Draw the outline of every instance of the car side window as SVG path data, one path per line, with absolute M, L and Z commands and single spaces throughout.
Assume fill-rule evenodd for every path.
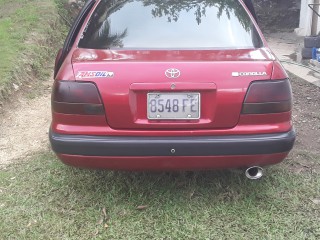
M 80 12 L 70 29 L 64 44 L 60 58 L 58 60 L 57 64 L 55 68 L 55 76 L 65 59 L 71 49 L 80 30 L 83 24 L 85 19 L 94 5 L 96 1 L 97 0 L 88 0 Z

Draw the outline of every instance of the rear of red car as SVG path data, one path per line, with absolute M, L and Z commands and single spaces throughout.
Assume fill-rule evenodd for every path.
M 130 170 L 149 169 L 163 170 L 174 169 L 206 169 L 260 166 L 278 163 L 284 159 L 293 146 L 295 135 L 291 121 L 292 95 L 289 79 L 281 66 L 267 46 L 252 17 L 247 11 L 242 2 L 237 0 L 223 1 L 160 2 L 152 1 L 88 1 L 70 32 L 63 50 L 57 57 L 55 80 L 52 98 L 52 113 L 53 117 L 50 134 L 52 148 L 63 162 L 72 166 Z

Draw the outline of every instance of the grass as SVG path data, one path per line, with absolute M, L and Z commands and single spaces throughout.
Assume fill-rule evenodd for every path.
M 320 239 L 320 203 L 320 173 L 303 171 L 299 174 L 294 174 L 287 169 L 285 164 L 269 168 L 264 178 L 260 181 L 248 181 L 241 172 L 229 171 L 157 173 L 149 173 L 145 172 L 133 173 L 106 171 L 81 170 L 68 167 L 59 162 L 51 152 L 36 155 L 28 161 L 3 167 L 0 171 L 0 239 L 217 239 Z M 44 77 L 45 72 L 43 63 L 55 52 L 48 45 L 60 37 L 53 25 L 56 11 L 53 1 L 26 0 L 14 1 L 19 7 L 5 8 L 14 2 L 7 0 L 0 0 L 0 45 L 1 49 L 0 68 L 0 88 L 18 80 L 25 70 Z M 320 156 L 301 151 L 300 155 L 319 166 Z
M 51 153 L 44 153 L 37 156 L 31 161 L 9 166 L 0 172 L 0 219 L 0 239 L 165 239 L 320 239 L 320 205 L 311 200 L 320 199 L 320 177 L 318 173 L 307 172 L 297 175 L 291 173 L 282 165 L 269 168 L 264 178 L 260 181 L 251 181 L 246 179 L 241 172 L 226 171 L 159 173 L 132 173 L 108 171 L 81 170 L 65 166 Z M 137 206 L 146 206 L 145 210 L 138 210 Z M 320 161 L 319 155 L 316 161 Z
M 4 0 L 0 0 L 0 44 L 1 48 L 0 69 L 0 101 L 8 97 L 13 88 L 13 84 L 19 86 L 26 83 L 30 85 L 36 79 L 40 79 L 47 78 L 50 72 L 46 67 L 48 60 L 53 61 L 54 55 L 57 50 L 56 46 L 61 44 L 61 32 L 62 27 L 59 23 L 56 7 L 54 0 L 18 0 L 14 1 Z

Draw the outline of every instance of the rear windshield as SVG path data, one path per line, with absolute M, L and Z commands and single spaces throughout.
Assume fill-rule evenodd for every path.
M 249 16 L 238 0 L 129 0 L 102 0 L 97 6 L 82 35 L 79 44 L 79 48 L 102 49 L 238 49 L 257 48 L 261 47 L 262 43 L 261 39 Z

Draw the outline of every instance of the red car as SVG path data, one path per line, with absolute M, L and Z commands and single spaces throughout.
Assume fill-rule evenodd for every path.
M 247 168 L 247 177 L 258 178 L 262 175 L 262 166 L 282 162 L 292 148 L 295 140 L 295 133 L 291 122 L 292 92 L 288 76 L 268 46 L 251 13 L 242 0 L 199 0 L 189 1 L 121 0 L 93 0 L 86 3 L 71 29 L 63 47 L 57 56 L 55 70 L 55 79 L 52 96 L 52 123 L 50 131 L 50 139 L 53 150 L 64 163 L 77 167 L 134 170 L 156 170 L 238 168 Z

